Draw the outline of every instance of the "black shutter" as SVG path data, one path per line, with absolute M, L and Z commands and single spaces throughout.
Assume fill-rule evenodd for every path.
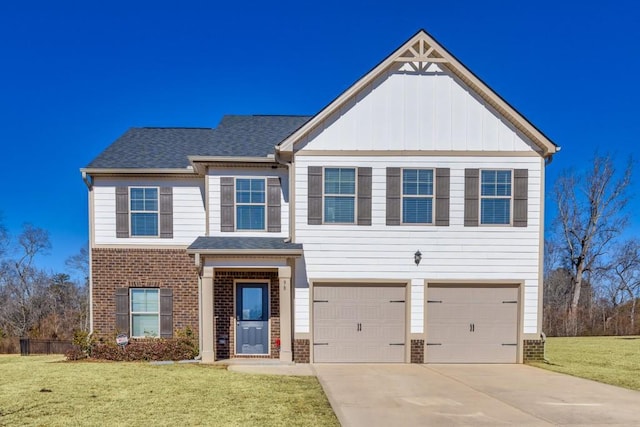
M 313 225 L 322 224 L 322 206 L 323 176 L 322 167 L 314 166 L 308 166 L 308 224 Z
M 116 187 L 116 238 L 129 238 L 129 192 L 128 187 Z
M 513 227 L 527 227 L 528 211 L 528 169 L 516 169 L 514 172 L 514 200 L 513 223 Z
M 235 231 L 235 221 L 234 208 L 235 200 L 234 177 L 220 177 L 221 195 L 221 232 L 231 232 Z
M 450 190 L 450 168 L 436 168 L 436 178 L 435 182 L 436 186 L 435 193 L 435 226 L 449 226 Z
M 115 293 L 116 319 L 116 329 L 118 333 L 130 333 L 129 326 L 129 288 L 117 288 Z
M 357 225 L 371 225 L 371 215 L 372 193 L 372 167 L 359 167 L 357 170 Z
M 159 290 L 160 300 L 160 338 L 173 338 L 173 293 L 172 289 L 167 289 L 163 288 Z
M 267 178 L 267 232 L 281 232 L 281 192 L 280 179 L 276 177 Z
M 386 167 L 386 225 L 400 225 L 401 223 L 400 216 L 401 208 L 401 180 L 400 176 L 401 172 L 400 168 L 392 167 Z
M 160 238 L 173 238 L 173 204 L 172 187 L 160 187 L 160 201 L 159 206 L 160 218 Z
M 465 184 L 464 207 L 464 226 L 478 226 L 479 212 L 479 169 L 465 169 Z

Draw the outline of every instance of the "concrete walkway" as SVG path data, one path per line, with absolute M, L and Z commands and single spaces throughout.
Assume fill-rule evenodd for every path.
M 486 426 L 506 425 L 531 426 L 569 425 L 574 426 L 640 426 L 640 393 L 523 365 L 403 365 L 317 364 L 313 366 L 335 412 L 343 426 Z

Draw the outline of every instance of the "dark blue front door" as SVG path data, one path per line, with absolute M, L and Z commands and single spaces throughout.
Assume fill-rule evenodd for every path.
M 269 346 L 268 320 L 269 316 L 268 311 L 268 284 L 257 284 L 241 283 L 237 284 L 236 301 L 236 320 L 237 326 L 236 331 L 236 354 L 267 354 Z

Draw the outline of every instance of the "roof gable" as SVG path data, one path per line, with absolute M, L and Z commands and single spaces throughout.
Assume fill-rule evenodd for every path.
M 538 147 L 543 156 L 550 156 L 560 149 L 555 144 L 516 110 L 491 89 L 460 62 L 424 30 L 421 30 L 339 96 L 330 103 L 306 123 L 279 144 L 278 148 L 280 152 L 293 152 L 295 146 L 333 114 L 337 112 L 355 98 L 366 87 L 392 68 L 400 68 L 406 71 L 424 72 L 435 66 L 444 69 L 452 74 L 467 86 L 488 105 L 502 116 L 520 133 Z

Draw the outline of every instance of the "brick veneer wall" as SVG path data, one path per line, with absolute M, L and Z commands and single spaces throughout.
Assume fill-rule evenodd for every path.
M 541 340 L 524 340 L 523 355 L 523 360 L 525 363 L 530 362 L 539 362 L 544 361 L 544 347 L 545 343 Z
M 310 363 L 310 339 L 295 339 L 293 343 L 293 361 L 297 363 Z
M 424 340 L 411 340 L 411 363 L 417 363 L 419 364 L 424 363 Z
M 173 332 L 189 327 L 197 334 L 198 330 L 198 276 L 193 259 L 183 249 L 145 249 L 105 248 L 103 249 L 92 249 L 93 311 L 93 325 L 96 335 L 100 338 L 110 338 L 116 333 L 115 304 L 115 292 L 117 288 L 137 288 L 152 287 L 173 289 Z
M 274 271 L 268 271 L 264 272 L 254 271 L 215 270 L 214 285 L 214 314 L 216 325 L 215 330 L 216 360 L 234 357 L 271 358 L 279 358 L 279 350 L 276 346 L 276 341 L 280 336 L 279 289 L 278 273 Z M 236 326 L 234 300 L 234 280 L 255 280 L 259 281 L 268 280 L 270 284 L 270 354 L 262 356 L 252 356 L 236 355 L 234 338 Z

